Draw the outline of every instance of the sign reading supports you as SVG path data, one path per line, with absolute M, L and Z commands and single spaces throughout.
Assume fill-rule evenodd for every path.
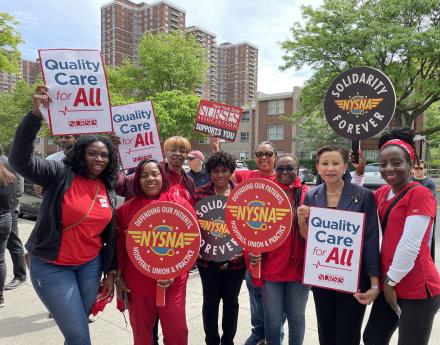
M 391 120 L 395 110 L 396 102 L 396 98 L 394 88 L 387 76 L 377 69 L 370 67 L 355 67 L 342 73 L 333 81 L 328 90 L 325 99 L 324 109 L 326 118 L 333 130 L 340 136 L 354 140 L 358 140 L 371 137 L 382 131 L 388 124 Z

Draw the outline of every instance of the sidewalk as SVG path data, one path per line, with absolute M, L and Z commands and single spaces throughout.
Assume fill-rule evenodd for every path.
M 10 291 L 5 291 L 5 307 L 0 309 L 0 345 L 58 345 L 63 343 L 63 339 L 54 321 L 47 317 L 47 312 L 35 293 L 29 280 L 17 289 Z M 123 316 L 113 304 L 105 309 L 104 313 L 100 313 L 96 322 L 90 324 L 92 343 L 98 345 L 126 345 L 133 343 L 130 325 L 126 328 Z M 188 282 L 187 293 L 187 319 L 189 330 L 189 345 L 204 345 L 204 333 L 201 313 L 202 299 L 202 289 L 198 273 L 192 273 Z M 236 345 L 242 345 L 250 333 L 250 317 L 249 304 L 246 286 L 243 283 L 240 298 L 239 324 L 235 341 Z M 317 327 L 312 294 L 310 294 L 306 312 L 306 324 L 305 345 L 318 345 Z M 34 222 L 20 219 L 19 224 L 20 234 L 23 240 L 28 238 Z M 430 345 L 439 344 L 440 334 L 440 316 L 436 317 Z M 7 283 L 12 277 L 12 265 L 8 252 L 7 259 L 8 270 Z M 397 344 L 396 335 L 390 344 Z M 283 344 L 288 344 L 286 339 Z

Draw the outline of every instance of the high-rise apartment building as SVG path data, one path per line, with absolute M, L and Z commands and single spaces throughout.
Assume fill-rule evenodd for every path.
M 205 99 L 213 101 L 218 101 L 218 78 L 217 63 L 218 55 L 216 43 L 216 35 L 208 31 L 196 26 L 191 26 L 186 29 L 186 32 L 194 35 L 196 39 L 202 47 L 206 49 L 209 66 L 207 73 L 206 80 L 205 84 L 201 86 L 195 90 L 196 94 Z
M 184 10 L 166 1 L 159 1 L 151 4 L 143 3 L 136 4 L 128 0 L 115 0 L 101 6 L 101 48 L 104 60 L 107 65 L 117 66 L 121 64 L 126 57 L 137 64 L 138 58 L 137 50 L 140 40 L 145 32 L 169 32 L 173 30 L 185 30 L 185 20 L 186 14 Z M 195 90 L 198 95 L 205 99 L 241 106 L 253 100 L 257 91 L 258 65 L 258 48 L 251 44 L 246 42 L 236 44 L 226 43 L 216 46 L 215 34 L 195 26 L 187 27 L 185 31 L 194 34 L 198 41 L 207 51 L 209 66 L 206 83 Z
M 184 30 L 185 26 L 185 11 L 166 1 L 159 1 L 151 4 L 141 3 L 137 4 L 127 0 L 116 0 L 105 4 L 101 8 L 101 48 L 105 64 L 114 66 L 118 66 L 122 64 L 123 60 L 127 58 L 136 63 L 138 59 L 137 49 L 142 35 L 146 32 L 168 32 L 175 29 Z
M 241 106 L 253 100 L 256 95 L 257 89 L 258 67 L 258 48 L 250 43 L 244 42 L 236 44 L 226 43 L 221 44 L 218 49 L 218 93 L 219 101 L 228 104 Z
M 36 62 L 27 60 L 19 60 L 19 72 L 18 74 L 7 72 L 0 72 L 0 92 L 12 92 L 15 88 L 18 80 L 22 79 L 30 84 L 34 84 L 37 78 L 40 74 L 40 66 L 38 60 Z

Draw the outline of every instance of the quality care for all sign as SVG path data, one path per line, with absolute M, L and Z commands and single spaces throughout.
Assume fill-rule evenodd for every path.
M 335 132 L 340 136 L 354 140 L 358 140 L 371 137 L 382 131 L 388 124 L 391 120 L 394 113 L 396 102 L 396 98 L 394 88 L 388 77 L 379 70 L 369 67 L 355 67 L 340 74 L 332 83 L 327 92 L 324 105 L 324 110 L 327 121 Z
M 239 127 L 242 113 L 242 109 L 240 107 L 204 100 L 200 100 L 195 126 L 195 131 L 198 132 L 211 135 L 216 136 L 227 141 L 234 141 Z
M 356 293 L 358 289 L 360 266 L 362 251 L 363 234 L 365 214 L 356 212 L 345 211 L 323 208 L 311 207 L 309 217 L 308 231 L 307 240 L 303 283 L 309 285 L 317 286 L 345 292 Z
M 195 205 L 195 210 L 201 230 L 202 238 L 200 253 L 203 259 L 219 262 L 227 261 L 243 250 L 231 236 L 225 222 L 225 208 L 227 200 L 227 197 L 222 195 L 214 195 L 203 199 Z
M 273 250 L 280 246 L 288 236 L 292 225 L 292 212 L 290 203 L 284 191 L 277 185 L 273 182 L 266 179 L 249 179 L 237 185 L 228 197 L 226 208 L 226 222 L 230 233 L 237 243 L 251 252 L 256 254 Z
M 116 134 L 120 139 L 120 143 L 118 147 L 120 154 L 122 164 L 124 169 L 128 169 L 136 167 L 141 160 L 146 159 L 154 159 L 162 163 L 163 158 L 153 105 L 151 101 L 143 102 L 114 107 L 112 109 L 113 126 Z
M 159 280 L 173 278 L 178 276 L 192 267 L 196 260 L 200 249 L 200 231 L 197 221 L 193 215 L 182 206 L 171 202 L 157 202 L 148 205 L 141 209 L 137 213 L 130 222 L 126 236 L 126 249 L 129 257 L 133 265 L 142 273 L 151 278 Z
M 113 132 L 111 117 L 111 110 L 107 82 L 100 52 L 96 50 L 50 49 L 39 50 L 39 55 L 44 83 L 49 89 L 49 95 L 52 101 L 46 114 L 44 108 L 42 111 L 49 123 L 52 135 L 80 134 L 93 133 L 108 133 Z

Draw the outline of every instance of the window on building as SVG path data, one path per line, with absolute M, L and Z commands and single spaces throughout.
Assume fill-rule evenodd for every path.
M 249 142 L 249 132 L 240 132 L 240 141 L 243 142 Z
M 284 136 L 284 126 L 282 125 L 270 125 L 272 126 L 267 126 L 267 140 L 283 140 Z
M 53 145 L 54 143 L 54 139 L 52 138 L 48 138 L 47 143 L 48 141 L 48 145 Z
M 268 101 L 268 110 L 267 114 L 270 115 L 277 115 L 284 114 L 284 100 L 271 100 L 273 101 Z
M 209 141 L 207 137 L 206 137 L 199 139 L 199 144 L 209 144 Z
M 241 122 L 249 122 L 250 117 L 249 115 L 249 111 L 245 111 L 242 113 Z

